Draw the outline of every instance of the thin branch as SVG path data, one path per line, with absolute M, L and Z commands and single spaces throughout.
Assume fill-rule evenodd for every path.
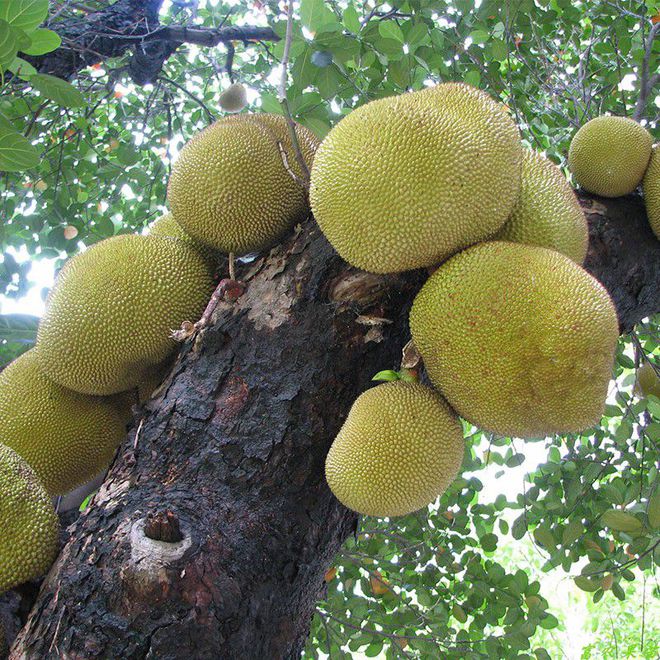
M 287 7 L 287 23 L 285 36 L 285 40 L 281 65 L 281 76 L 278 89 L 278 99 L 282 107 L 288 128 L 296 159 L 301 171 L 305 188 L 309 188 L 310 173 L 301 150 L 296 131 L 296 126 L 291 114 L 288 104 L 286 93 L 287 92 L 288 68 L 289 57 L 292 39 L 293 19 L 293 0 L 289 0 Z
M 175 87 L 184 93 L 190 98 L 196 102 L 205 111 L 210 122 L 214 122 L 216 118 L 214 114 L 210 110 L 202 100 L 193 94 L 183 86 L 177 82 L 171 79 L 162 76 L 158 78 L 159 81 L 163 81 Z
M 642 120 L 649 97 L 654 86 L 660 82 L 660 73 L 655 73 L 652 77 L 650 74 L 650 63 L 654 41 L 656 37 L 660 32 L 660 23 L 655 23 L 648 35 L 645 45 L 645 49 L 639 77 L 640 84 L 639 96 L 632 117 L 637 121 Z

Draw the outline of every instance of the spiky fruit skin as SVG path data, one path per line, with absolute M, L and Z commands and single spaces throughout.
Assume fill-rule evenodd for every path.
M 308 212 L 306 191 L 300 180 L 296 181 L 285 165 L 285 159 L 291 172 L 298 173 L 296 159 L 289 142 L 278 145 L 277 134 L 255 115 L 237 115 L 223 118 L 196 135 L 185 145 L 173 167 L 168 186 L 168 200 L 175 219 L 191 237 L 223 252 L 239 254 L 260 251 L 270 246 L 295 224 L 303 220 Z M 306 131 L 299 127 L 298 132 L 302 135 Z
M 189 246 L 194 248 L 207 262 L 210 268 L 214 270 L 217 262 L 217 252 L 208 246 L 192 238 L 181 226 L 174 218 L 171 213 L 166 213 L 157 219 L 149 229 L 147 235 L 152 236 L 169 237 L 178 239 L 186 242 Z
M 660 399 L 660 380 L 653 367 L 649 362 L 644 362 L 640 367 L 637 374 L 637 380 L 639 389 L 644 396 L 653 395 Z
M 213 289 L 213 282 L 206 263 L 195 250 L 181 241 L 167 237 L 131 235 L 121 235 L 104 240 L 70 259 L 61 271 L 48 300 L 46 312 L 39 327 L 36 348 L 37 359 L 44 374 L 61 385 L 86 394 L 107 395 L 135 388 L 158 365 L 172 354 L 178 345 L 169 335 L 185 321 L 195 321 L 200 317 Z
M 396 272 L 435 265 L 455 252 L 496 232 L 510 215 L 520 190 L 522 149 L 518 130 L 504 108 L 484 92 L 460 83 L 445 83 L 434 88 L 373 101 L 356 109 L 338 123 L 325 138 L 316 155 L 311 175 L 310 199 L 314 215 L 322 231 L 342 258 L 354 266 L 375 273 Z
M 457 475 L 463 459 L 464 445 L 461 426 L 455 414 L 443 399 L 431 389 L 418 383 L 398 381 L 380 385 L 364 392 L 354 403 L 326 458 L 326 478 L 333 493 L 345 506 L 361 514 L 385 517 L 405 515 L 428 505 L 444 492 Z
M 588 248 L 588 223 L 572 188 L 559 168 L 542 154 L 529 149 L 524 151 L 522 170 L 522 184 L 520 196 L 509 219 L 493 239 L 510 241 L 554 249 L 564 254 L 579 264 L 583 264 Z
M 218 98 L 218 102 L 220 106 L 224 111 L 232 113 L 240 112 L 248 103 L 246 90 L 245 86 L 240 83 L 234 83 L 222 92 Z
M 109 465 L 117 448 L 125 436 L 129 404 L 118 397 L 100 397 L 81 394 L 58 385 L 41 374 L 33 348 L 15 360 L 0 373 L 0 436 L 6 445 L 21 455 L 32 467 L 50 495 L 61 495 L 88 481 Z
M 0 443 L 0 520 L 2 524 L 2 532 L 0 536 L 0 594 L 16 586 L 39 576 L 46 572 L 56 555 L 59 543 L 59 522 L 47 492 L 28 463 L 10 448 Z
M 482 243 L 467 249 L 440 266 L 424 285 L 415 299 L 410 314 L 411 333 L 432 381 L 455 410 L 464 418 L 483 429 L 500 435 L 526 438 L 581 431 L 598 422 L 603 411 L 611 374 L 618 333 L 617 314 L 608 293 L 600 283 L 569 258 L 553 250 L 514 243 L 496 241 Z
M 568 157 L 568 164 L 579 185 L 586 191 L 605 197 L 619 197 L 633 192 L 641 183 L 651 155 L 652 138 L 649 132 L 637 122 L 626 117 L 608 116 L 600 116 L 589 121 L 578 130 L 571 141 Z
M 643 188 L 644 200 L 648 219 L 651 227 L 656 236 L 660 239 L 660 144 L 653 146 L 651 158 L 643 180 Z

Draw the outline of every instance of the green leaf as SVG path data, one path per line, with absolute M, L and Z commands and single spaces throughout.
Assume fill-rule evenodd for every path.
M 553 534 L 546 528 L 542 527 L 538 527 L 534 530 L 533 535 L 536 541 L 547 550 L 552 550 L 556 547 L 556 543 Z
M 452 607 L 452 615 L 455 619 L 461 623 L 465 623 L 467 620 L 467 615 L 465 611 L 461 606 L 456 603 L 454 603 Z
M 642 523 L 632 515 L 623 511 L 611 509 L 605 512 L 601 517 L 601 522 L 607 526 L 614 530 L 635 534 L 641 532 L 643 528 Z
M 4 340 L 30 344 L 35 343 L 39 321 L 38 317 L 26 314 L 2 314 L 0 317 L 0 335 Z
M 38 28 L 30 34 L 31 44 L 27 47 L 20 50 L 27 55 L 38 56 L 53 51 L 61 45 L 61 39 L 58 34 L 51 30 L 43 28 Z
M 481 547 L 487 552 L 492 552 L 496 550 L 497 546 L 498 536 L 492 533 L 488 533 L 481 537 L 480 540 Z
M 13 61 L 16 55 L 18 46 L 16 35 L 7 21 L 0 19 L 0 67 L 5 67 Z
M 300 9 L 300 13 L 302 24 L 314 33 L 323 25 L 337 20 L 332 11 L 326 7 L 324 0 L 301 0 Z
M 372 381 L 384 381 L 388 382 L 393 381 L 397 381 L 401 379 L 400 374 L 393 370 L 384 370 L 379 372 L 373 376 Z
M 39 152 L 25 137 L 16 131 L 7 128 L 4 124 L 0 126 L 0 171 L 21 171 L 35 167 L 39 164 L 40 160 Z
M 353 5 L 349 5 L 343 13 L 343 22 L 346 28 L 351 32 L 355 34 L 359 33 L 362 27 L 359 18 L 357 11 Z
M 652 529 L 656 529 L 660 527 L 660 484 L 656 484 L 655 491 L 651 497 L 648 504 L 647 514 L 649 523 Z
M 30 84 L 44 96 L 54 101 L 64 107 L 80 107 L 85 105 L 85 99 L 79 91 L 69 83 L 57 77 L 47 74 L 35 74 L 30 79 Z
M 584 527 L 580 520 L 575 519 L 570 521 L 563 531 L 562 536 L 562 544 L 567 545 L 571 544 L 582 536 L 584 532 Z
M 5 20 L 12 25 L 29 32 L 39 26 L 46 18 L 48 14 L 48 0 L 3 0 L 0 3 L 0 18 Z
M 23 80 L 29 81 L 33 75 L 37 73 L 36 69 L 28 62 L 19 57 L 15 57 L 13 61 L 6 68 Z
M 404 43 L 404 36 L 402 31 L 398 24 L 393 21 L 381 21 L 379 24 L 378 30 L 381 37 L 385 39 L 392 39 L 397 41 L 400 43 Z
M 579 576 L 574 579 L 574 581 L 577 587 L 586 592 L 595 592 L 599 588 L 600 582 L 596 580 L 593 580 L 585 576 Z

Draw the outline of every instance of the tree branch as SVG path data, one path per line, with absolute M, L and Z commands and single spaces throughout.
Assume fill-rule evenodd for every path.
M 132 51 L 133 55 L 127 71 L 138 85 L 143 85 L 155 81 L 165 61 L 185 42 L 206 47 L 214 47 L 222 43 L 278 41 L 279 37 L 270 27 L 246 26 L 227 26 L 215 28 L 189 27 L 182 25 L 161 26 L 157 15 L 163 0 L 118 0 L 113 5 L 83 17 L 46 24 L 58 33 L 62 40 L 62 46 L 50 53 L 25 58 L 41 73 L 46 73 L 65 79 L 70 79 L 87 66 L 120 56 Z
M 655 38 L 660 32 L 660 23 L 655 23 L 648 35 L 645 45 L 645 49 L 640 71 L 640 86 L 639 95 L 632 118 L 639 122 L 643 117 L 646 106 L 653 87 L 660 82 L 660 74 L 657 73 L 652 76 L 650 74 L 650 61 Z

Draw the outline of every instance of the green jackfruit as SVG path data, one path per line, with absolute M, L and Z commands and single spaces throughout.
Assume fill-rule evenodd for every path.
M 577 263 L 582 264 L 586 255 L 588 246 L 588 225 L 575 193 L 559 168 L 541 154 L 532 150 L 525 150 L 522 169 L 522 186 L 520 196 L 511 216 L 494 239 L 516 242 L 550 248 L 558 251 L 572 259 Z
M 15 452 L 4 445 L 0 443 L 0 519 L 2 530 L 0 537 L 0 593 L 40 576 L 46 572 L 57 554 L 59 543 L 59 522 L 50 499 L 43 486 L 28 463 Z
M 644 396 L 653 395 L 660 399 L 660 379 L 655 370 L 650 362 L 644 362 L 639 368 L 637 374 L 637 382 L 638 388 Z
M 34 348 L 19 357 L 0 373 L 0 436 L 8 447 L 19 453 L 32 467 L 50 495 L 61 495 L 86 482 L 109 465 L 117 448 L 125 437 L 129 406 L 120 396 L 102 397 L 81 394 L 55 384 L 40 372 Z
M 326 478 L 333 493 L 346 506 L 362 514 L 384 517 L 405 515 L 428 505 L 444 492 L 457 475 L 463 459 L 464 447 L 462 428 L 455 414 L 439 395 L 431 389 L 418 383 L 398 381 L 380 385 L 365 392 L 355 401 L 344 424 L 332 445 L 326 460 Z
M 194 239 L 188 234 L 183 229 L 176 221 L 171 213 L 165 213 L 152 224 L 148 231 L 148 236 L 155 236 L 176 238 L 185 242 L 196 250 L 207 262 L 210 268 L 214 271 L 217 264 L 218 256 L 218 252 L 206 245 Z
M 185 145 L 173 167 L 168 187 L 168 200 L 175 219 L 190 236 L 220 251 L 239 254 L 262 250 L 276 242 L 285 232 L 304 219 L 309 210 L 305 188 L 300 179 L 300 170 L 288 136 L 282 138 L 281 124 L 284 120 L 273 116 L 240 114 L 223 118 L 196 135 Z M 300 125 L 295 129 L 310 167 L 313 154 L 304 146 L 314 140 L 313 135 Z
M 651 158 L 643 180 L 643 188 L 644 200 L 648 218 L 651 227 L 656 236 L 660 239 L 660 144 L 653 146 Z
M 607 116 L 600 116 L 584 124 L 573 137 L 568 153 L 568 164 L 579 185 L 587 191 L 605 197 L 617 197 L 631 193 L 640 185 L 651 156 L 652 140 L 650 133 L 636 121 L 625 117 Z
M 37 359 L 44 374 L 61 385 L 86 394 L 105 395 L 133 389 L 176 350 L 177 344 L 169 335 L 185 321 L 196 321 L 203 312 L 213 289 L 213 282 L 206 263 L 196 251 L 184 242 L 167 237 L 130 235 L 121 235 L 104 240 L 69 260 L 60 273 L 48 300 L 46 312 L 39 327 L 36 348 Z
M 358 268 L 377 273 L 395 272 L 434 265 L 468 245 L 485 239 L 497 231 L 511 214 L 520 190 L 522 150 L 518 129 L 503 107 L 482 91 L 460 83 L 446 83 L 433 88 L 373 101 L 354 110 L 331 130 L 316 153 L 311 175 L 310 199 L 315 218 L 324 234 L 343 259 Z
M 224 90 L 217 99 L 220 106 L 224 111 L 234 113 L 239 112 L 246 107 L 247 103 L 248 103 L 246 87 L 240 83 L 234 83 Z
M 545 248 L 498 241 L 482 243 L 467 249 L 441 265 L 425 284 L 415 299 L 410 314 L 412 336 L 432 381 L 455 410 L 467 420 L 483 429 L 502 435 L 526 438 L 581 431 L 598 422 L 603 411 L 611 374 L 618 333 L 617 314 L 608 293 L 599 282 L 566 256 Z

